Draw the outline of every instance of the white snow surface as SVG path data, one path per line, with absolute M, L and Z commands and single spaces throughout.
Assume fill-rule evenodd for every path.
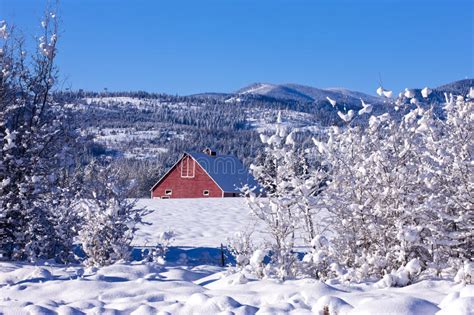
M 151 225 L 141 225 L 132 244 L 136 246 L 148 246 L 157 244 L 161 232 L 168 231 L 173 231 L 175 235 L 172 245 L 190 248 L 218 248 L 221 244 L 226 245 L 228 238 L 233 238 L 237 232 L 248 231 L 253 231 L 253 243 L 262 244 L 267 238 L 264 225 L 253 216 L 244 198 L 188 198 L 186 199 L 138 199 L 137 207 L 144 207 L 153 211 L 143 219 Z M 302 237 L 297 229 L 296 238 L 296 244 L 297 248 L 304 250 Z
M 330 280 L 325 283 L 315 279 L 288 280 L 283 282 L 270 279 L 259 280 L 250 274 L 237 272 L 231 267 L 221 267 L 211 263 L 213 259 L 190 262 L 186 257 L 191 257 L 193 251 L 208 257 L 217 253 L 221 243 L 234 233 L 255 226 L 256 232 L 255 239 L 262 241 L 264 236 L 259 232 L 262 228 L 250 214 L 245 202 L 242 198 L 211 199 L 139 200 L 138 206 L 145 206 L 155 211 L 146 218 L 152 224 L 141 228 L 135 241 L 136 245 L 154 244 L 162 231 L 174 230 L 176 236 L 164 265 L 137 261 L 128 263 L 124 262 L 101 268 L 85 268 L 79 265 L 57 265 L 45 262 L 34 264 L 6 262 L 0 262 L 0 314 L 235 314 L 323 314 L 323 308 L 327 307 L 331 314 L 473 314 L 474 296 L 474 285 L 455 284 L 453 280 L 427 279 L 403 288 L 381 288 L 375 283 L 348 284 Z
M 138 232 L 134 241 L 134 245 L 140 246 L 145 245 L 154 245 L 158 241 L 160 232 L 172 230 L 176 235 L 172 245 L 178 246 L 197 247 L 219 247 L 221 243 L 225 245 L 228 238 L 233 236 L 237 232 L 254 228 L 256 233 L 255 237 L 261 240 L 265 237 L 261 232 L 262 226 L 257 224 L 255 219 L 251 214 L 244 198 L 200 198 L 198 199 L 190 198 L 188 199 L 140 199 L 137 204 L 137 207 L 144 207 L 154 211 L 143 219 L 151 224 L 140 227 Z
M 120 263 L 98 269 L 85 269 L 79 266 L 34 265 L 2 262 L 0 266 L 0 314 L 16 314 L 282 314 L 322 314 L 323 307 L 327 306 L 332 314 L 437 314 L 472 314 L 472 307 L 474 299 L 472 285 L 466 286 L 443 280 L 426 280 L 407 287 L 378 289 L 368 282 L 355 285 L 329 284 L 313 279 L 289 280 L 282 282 L 268 279 L 258 280 L 250 276 L 237 273 L 231 273 L 225 268 L 207 265 L 194 266 L 166 265 L 162 266 L 142 263 Z
M 265 94 L 270 92 L 271 91 L 275 88 L 276 88 L 276 85 L 272 84 L 262 83 L 254 85 L 253 86 L 241 92 L 240 94 L 251 94 L 255 93 L 257 94 L 261 94 L 265 95 Z

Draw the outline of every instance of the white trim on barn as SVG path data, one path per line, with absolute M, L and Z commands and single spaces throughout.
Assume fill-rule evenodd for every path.
M 186 159 L 186 160 L 183 158 L 185 157 L 181 158 L 180 168 L 181 166 L 181 178 L 194 178 L 195 176 L 195 166 L 196 162 L 192 156 L 190 155 L 187 156 L 191 157 L 192 165 L 192 171 L 191 173 L 190 170 L 190 159 Z M 185 160 L 186 162 L 186 167 L 184 167 L 184 162 Z M 185 170 L 186 172 L 183 171 Z

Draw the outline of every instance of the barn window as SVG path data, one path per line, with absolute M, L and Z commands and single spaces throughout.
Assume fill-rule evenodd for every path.
M 170 199 L 170 197 L 168 196 L 162 196 L 161 199 Z
M 209 196 L 209 190 L 203 190 L 203 196 Z
M 172 195 L 172 190 L 170 189 L 166 189 L 165 191 L 165 195 L 169 195 L 167 196 Z
M 189 158 L 186 158 L 182 160 L 181 165 L 181 177 L 184 178 L 194 178 L 195 174 L 195 162 L 193 159 Z

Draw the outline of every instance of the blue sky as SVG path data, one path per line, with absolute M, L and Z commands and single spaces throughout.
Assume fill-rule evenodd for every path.
M 376 1 L 298 0 L 248 0 L 178 1 L 62 0 L 59 7 L 62 27 L 58 65 L 67 86 L 74 89 L 101 90 L 106 87 L 110 90 L 142 90 L 183 95 L 207 91 L 224 92 L 233 91 L 254 82 L 297 83 L 320 87 L 344 87 L 374 94 L 381 78 L 384 86 L 397 91 L 406 87 L 435 86 L 452 81 L 474 76 L 474 0 L 414 0 L 409 1 L 381 0 Z M 27 34 L 39 32 L 39 21 L 46 2 L 41 0 L 0 0 L 0 18 L 12 22 Z

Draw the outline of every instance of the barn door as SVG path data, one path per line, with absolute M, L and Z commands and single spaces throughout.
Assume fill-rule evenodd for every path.
M 188 157 L 181 161 L 181 177 L 184 178 L 193 178 L 195 175 L 195 161 L 192 159 Z

